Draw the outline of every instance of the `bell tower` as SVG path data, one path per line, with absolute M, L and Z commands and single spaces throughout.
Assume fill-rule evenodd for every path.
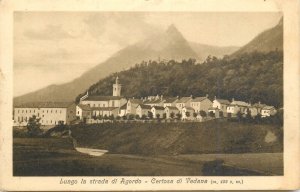
M 119 84 L 119 79 L 117 75 L 115 84 L 113 84 L 113 96 L 121 96 L 121 84 Z

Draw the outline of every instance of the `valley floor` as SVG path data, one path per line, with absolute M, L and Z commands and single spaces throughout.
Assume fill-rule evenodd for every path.
M 254 175 L 283 175 L 283 153 L 255 153 L 233 154 L 200 154 L 168 155 L 147 156 L 139 155 L 113 154 L 108 154 L 98 157 L 90 156 L 79 153 L 73 149 L 71 140 L 66 138 L 14 138 L 13 153 L 13 164 L 14 176 L 194 176 L 217 175 L 243 175 L 247 176 Z

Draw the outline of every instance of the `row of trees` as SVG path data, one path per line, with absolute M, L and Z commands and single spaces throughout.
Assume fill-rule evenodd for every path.
M 229 121 L 232 121 L 246 123 L 264 124 L 272 124 L 276 125 L 283 126 L 284 119 L 283 114 L 283 110 L 279 110 L 276 114 L 268 117 L 263 117 L 263 119 L 260 113 L 259 113 L 255 116 L 254 117 L 252 116 L 250 111 L 244 115 L 239 111 L 236 116 L 236 118 L 228 118 Z
M 154 117 L 153 113 L 150 110 L 147 115 L 143 114 L 142 116 L 138 115 L 128 114 L 130 115 L 121 116 L 123 117 L 119 116 L 109 115 L 109 116 L 105 114 L 104 116 L 100 115 L 91 117 L 95 120 L 135 120 L 151 120 L 155 118 L 156 119 L 167 119 L 167 115 L 166 113 L 160 114 L 159 113 Z M 206 116 L 215 117 L 215 113 L 211 112 L 207 114 L 205 111 L 202 110 L 198 113 L 194 113 L 186 112 L 186 117 L 192 117 L 196 118 L 199 114 L 202 117 L 208 117 Z M 182 114 L 180 113 L 176 113 L 176 115 L 174 112 L 170 113 L 170 119 L 175 119 L 179 120 L 182 118 Z

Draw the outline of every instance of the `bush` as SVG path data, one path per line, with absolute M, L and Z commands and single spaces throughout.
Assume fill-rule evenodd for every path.
M 212 111 L 210 111 L 209 114 L 210 117 L 215 117 L 215 113 Z
M 200 114 L 202 117 L 206 117 L 207 115 L 208 114 L 204 111 L 202 110 L 201 109 Z
M 26 125 L 28 132 L 27 130 L 28 136 L 33 137 L 40 136 L 40 135 L 42 132 L 40 128 L 41 125 L 39 121 L 41 120 L 34 115 L 33 116 L 29 118 L 27 126 Z

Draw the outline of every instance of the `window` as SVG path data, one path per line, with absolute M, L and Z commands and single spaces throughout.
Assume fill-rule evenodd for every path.
M 27 113 L 27 110 L 24 112 Z
M 48 114 L 48 109 L 47 112 Z

